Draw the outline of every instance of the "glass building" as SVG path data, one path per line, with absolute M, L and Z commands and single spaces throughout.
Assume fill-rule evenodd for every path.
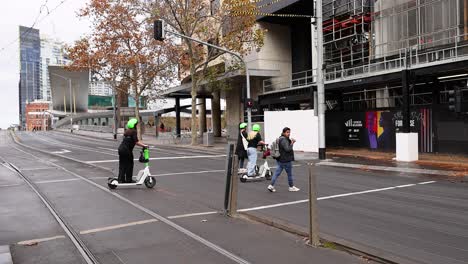
M 38 29 L 21 26 L 19 27 L 20 61 L 20 71 L 19 94 L 19 106 L 20 126 L 25 127 L 26 123 L 25 108 L 27 103 L 41 98 L 40 88 L 41 86 L 40 70 L 41 58 L 41 45 L 39 31 Z

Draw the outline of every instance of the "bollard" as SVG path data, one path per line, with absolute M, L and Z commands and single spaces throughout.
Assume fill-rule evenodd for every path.
M 315 247 L 321 246 L 319 235 L 319 229 L 317 209 L 317 205 L 316 182 L 316 178 L 313 170 L 314 164 L 309 162 L 308 166 L 309 176 L 309 244 Z
M 238 184 L 238 176 L 237 178 L 238 170 L 238 156 L 234 154 L 232 161 L 232 168 L 230 190 L 230 195 L 228 213 L 229 216 L 234 217 L 237 213 L 237 204 Z
M 232 164 L 234 152 L 234 144 L 228 144 L 227 148 L 226 163 L 226 184 L 225 188 L 224 207 L 224 213 L 227 214 L 228 212 L 228 208 L 229 204 L 231 187 L 232 177 L 232 168 L 233 162 Z

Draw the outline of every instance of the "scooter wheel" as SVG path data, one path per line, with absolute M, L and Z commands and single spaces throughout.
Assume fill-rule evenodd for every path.
M 107 183 L 109 188 L 112 189 L 116 189 L 117 185 L 116 185 L 112 183 L 115 179 L 113 178 L 108 178 L 108 183 Z
M 145 186 L 148 188 L 153 188 L 156 184 L 156 179 L 154 177 L 150 176 L 146 178 L 144 182 Z
M 247 181 L 246 177 L 245 179 L 243 174 L 242 176 L 241 174 L 240 181 L 243 183 L 247 182 Z
M 265 179 L 267 180 L 271 180 L 272 176 L 270 171 L 268 171 L 265 175 Z

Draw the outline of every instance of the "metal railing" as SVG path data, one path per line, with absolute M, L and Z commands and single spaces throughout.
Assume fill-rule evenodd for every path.
M 381 54 L 368 63 L 353 67 L 328 69 L 324 74 L 325 82 L 336 82 L 360 78 L 378 74 L 382 74 L 399 71 L 406 68 L 411 69 L 425 67 L 431 64 L 440 64 L 463 60 L 468 60 L 468 34 L 456 36 L 447 39 L 441 39 L 430 44 L 434 47 L 422 50 L 418 48 L 409 48 L 392 51 L 385 54 Z M 263 92 L 268 93 L 291 89 L 296 89 L 306 87 L 315 84 L 316 78 L 316 69 L 293 73 L 288 76 L 270 78 L 263 81 Z

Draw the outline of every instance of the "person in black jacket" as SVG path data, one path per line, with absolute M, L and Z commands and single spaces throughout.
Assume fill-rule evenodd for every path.
M 280 155 L 277 159 L 277 167 L 271 181 L 271 184 L 267 187 L 270 192 L 277 192 L 274 186 L 277 179 L 284 169 L 286 172 L 288 177 L 289 191 L 294 192 L 301 190 L 294 186 L 293 180 L 292 169 L 292 161 L 294 161 L 294 155 L 293 146 L 296 141 L 290 138 L 290 134 L 291 130 L 287 127 L 285 127 L 279 140 L 279 149 Z
M 149 147 L 143 143 L 138 139 L 136 126 L 138 122 L 137 118 L 133 118 L 128 121 L 127 126 L 128 129 L 125 131 L 123 140 L 119 146 L 118 150 L 119 158 L 119 170 L 118 179 L 119 183 L 132 183 L 132 179 L 134 163 L 133 150 L 136 145 L 143 147 Z
M 247 133 L 246 129 L 247 125 L 246 123 L 241 123 L 239 126 L 239 131 L 236 150 L 236 155 L 238 156 L 239 164 L 239 169 L 243 169 L 244 168 L 245 160 L 247 157 L 247 151 L 243 142 L 248 143 L 247 138 Z

